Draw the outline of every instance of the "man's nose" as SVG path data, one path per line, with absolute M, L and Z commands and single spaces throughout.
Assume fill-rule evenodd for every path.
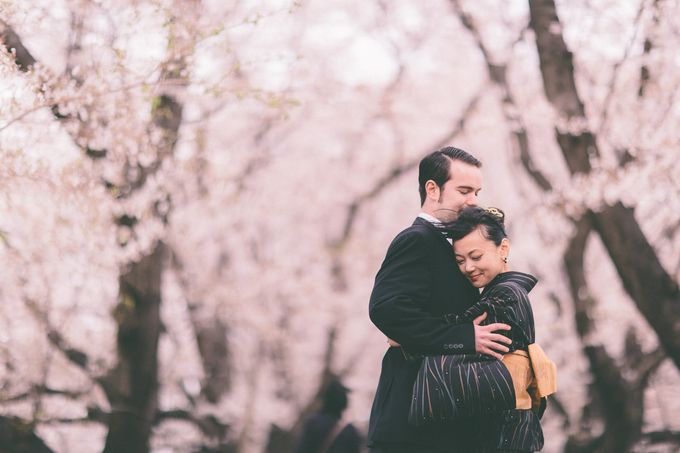
M 473 193 L 472 193 L 467 196 L 465 203 L 468 206 L 477 206 L 477 201 L 478 197 L 477 194 Z

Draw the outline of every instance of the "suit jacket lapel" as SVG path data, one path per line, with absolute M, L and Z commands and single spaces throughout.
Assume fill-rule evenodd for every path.
M 451 244 L 446 238 L 442 232 L 430 222 L 418 216 L 413 223 L 415 225 L 425 225 L 433 235 L 436 235 L 439 240 L 444 244 L 453 256 L 453 249 Z

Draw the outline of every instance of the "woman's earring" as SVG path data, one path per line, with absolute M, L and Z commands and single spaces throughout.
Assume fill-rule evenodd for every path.
M 508 262 L 508 258 L 506 257 L 503 258 L 504 263 L 507 263 Z

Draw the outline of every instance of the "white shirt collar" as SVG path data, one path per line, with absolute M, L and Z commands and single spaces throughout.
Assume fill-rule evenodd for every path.
M 435 225 L 441 225 L 442 223 L 441 221 L 433 216 L 423 212 L 422 212 L 417 216 Z
M 418 217 L 423 219 L 429 222 L 435 226 L 441 226 L 442 222 L 438 219 L 433 216 L 423 212 L 422 212 L 420 213 L 419 213 Z M 452 240 L 446 236 L 446 240 L 451 244 L 452 244 Z M 444 234 L 445 236 L 445 234 L 442 230 L 442 234 Z

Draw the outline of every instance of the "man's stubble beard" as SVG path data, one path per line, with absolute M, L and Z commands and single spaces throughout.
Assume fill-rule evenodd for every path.
M 452 209 L 448 208 L 438 208 L 440 209 L 436 209 L 432 212 L 437 213 L 442 211 L 446 214 L 444 215 L 435 215 L 442 223 L 446 223 L 454 221 L 458 216 L 459 211 L 457 210 Z

